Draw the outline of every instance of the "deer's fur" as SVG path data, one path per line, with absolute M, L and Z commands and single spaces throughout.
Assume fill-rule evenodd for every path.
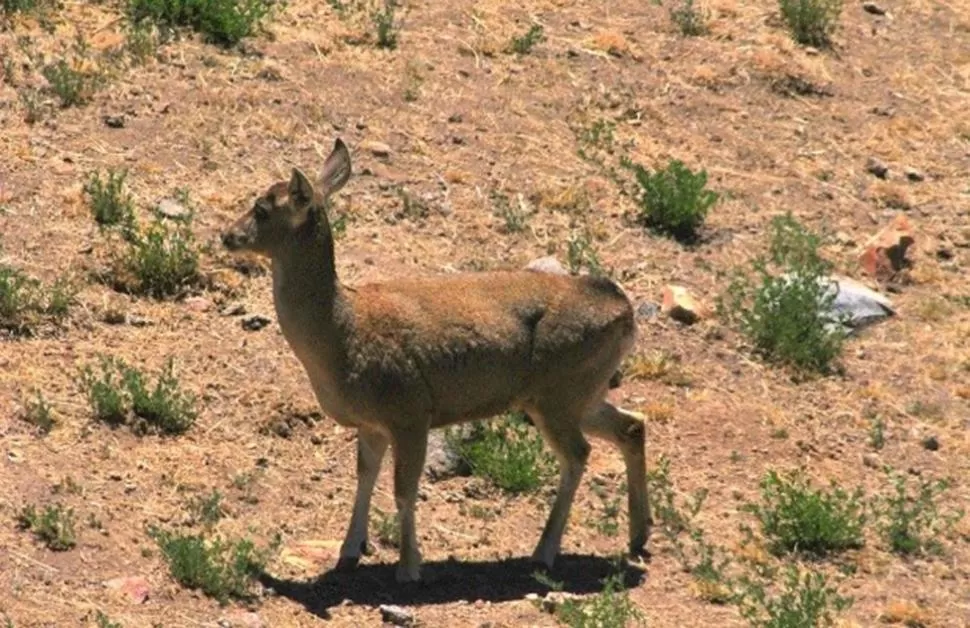
M 558 552 L 570 509 L 590 450 L 584 434 L 612 441 L 622 452 L 627 472 L 630 551 L 641 552 L 649 536 L 650 521 L 645 474 L 645 429 L 641 416 L 615 407 L 605 400 L 610 380 L 636 337 L 632 305 L 618 286 L 608 279 L 560 275 L 526 270 L 451 274 L 350 287 L 338 283 L 334 262 L 334 244 L 326 212 L 329 196 L 346 184 L 351 172 L 350 154 L 339 138 L 315 185 L 297 168 L 288 182 L 274 183 L 222 237 L 226 248 L 263 254 L 271 259 L 275 307 L 283 334 L 305 369 L 322 410 L 341 424 L 358 429 L 358 492 L 338 565 L 353 567 L 366 547 L 371 496 L 385 451 L 390 444 L 394 459 L 394 491 L 401 532 L 398 581 L 418 580 L 421 562 L 414 520 L 416 494 L 425 459 L 429 429 L 517 410 L 526 412 L 561 462 L 559 490 L 533 558 L 551 567 Z

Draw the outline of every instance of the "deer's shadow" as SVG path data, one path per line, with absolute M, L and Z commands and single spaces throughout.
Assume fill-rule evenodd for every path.
M 395 563 L 363 565 L 348 571 L 330 570 L 314 580 L 301 581 L 280 579 L 265 573 L 259 575 L 260 582 L 280 595 L 301 604 L 310 612 L 322 618 L 329 618 L 329 609 L 346 601 L 356 604 L 372 606 L 391 604 L 410 606 L 481 600 L 497 602 L 521 599 L 530 593 L 544 594 L 551 589 L 536 579 L 535 574 L 540 570 L 553 581 L 561 582 L 563 591 L 578 594 L 594 593 L 603 590 L 603 580 L 619 572 L 623 589 L 637 586 L 645 576 L 643 571 L 624 562 L 617 563 L 607 558 L 588 555 L 560 555 L 553 570 L 547 572 L 527 558 L 471 562 L 445 561 L 425 562 L 422 567 L 422 582 L 402 584 L 395 583 Z

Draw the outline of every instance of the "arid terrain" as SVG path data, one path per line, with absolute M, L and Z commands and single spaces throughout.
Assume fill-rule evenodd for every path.
M 685 38 L 664 6 L 642 1 L 403 1 L 394 13 L 395 48 L 380 47 L 371 9 L 320 0 L 292 0 L 266 17 L 259 31 L 236 46 L 219 46 L 186 29 L 135 61 L 122 2 L 67 1 L 43 19 L 11 13 L 0 28 L 0 262 L 48 284 L 66 276 L 78 290 L 64 318 L 0 336 L 0 622 L 10 626 L 154 626 L 380 626 L 382 603 L 402 606 L 422 626 L 553 626 L 558 621 L 526 596 L 546 593 L 527 562 L 547 516 L 556 481 L 531 494 L 508 495 L 478 477 L 423 478 L 416 519 L 429 583 L 401 588 L 393 582 L 397 550 L 372 536 L 376 549 L 353 574 L 331 574 L 354 502 L 356 435 L 320 414 L 303 370 L 278 330 L 266 262 L 240 262 L 223 251 L 218 234 L 294 166 L 317 173 L 337 136 L 349 144 L 355 176 L 333 199 L 338 274 L 345 284 L 467 270 L 519 267 L 548 254 L 575 263 L 578 240 L 619 283 L 641 311 L 635 357 L 658 368 L 626 375 L 610 399 L 648 416 L 648 468 L 655 473 L 664 455 L 678 505 L 702 488 L 709 493 L 692 524 L 735 562 L 766 550 L 742 542 L 766 472 L 802 468 L 818 487 L 833 481 L 873 499 L 893 493 L 886 464 L 911 482 L 952 480 L 937 500 L 942 516 L 970 505 L 970 3 L 929 0 L 845 3 L 831 47 L 810 48 L 793 42 L 772 1 L 706 0 L 706 34 Z M 712 313 L 735 271 L 767 251 L 770 221 L 787 211 L 823 238 L 821 252 L 840 272 L 890 296 L 897 313 L 848 339 L 834 374 L 804 378 L 758 357 L 737 327 Z M 865 544 L 832 560 L 769 559 L 822 572 L 852 601 L 835 625 L 970 626 L 970 522 L 965 517 L 939 534 L 939 552 L 908 557 L 889 550 L 874 515 L 865 527 Z M 165 198 L 193 212 L 191 227 L 201 251 L 200 281 L 163 298 L 127 293 L 104 279 L 120 241 L 93 221 L 86 181 L 124 168 L 140 222 Z M 569 592 L 595 595 L 627 541 L 623 460 L 610 445 L 593 440 L 593 452 L 567 528 L 560 565 L 550 575 Z M 218 490 L 223 514 L 206 533 L 272 547 L 255 598 L 223 604 L 174 580 L 148 528 L 201 532 L 187 505 Z M 198 418 L 182 435 L 145 434 L 95 421 L 77 373 L 111 355 L 155 376 L 170 358 L 180 385 L 197 399 Z M 708 174 L 708 187 L 719 195 L 695 243 L 686 245 L 645 228 L 607 168 L 624 156 L 651 169 L 675 159 Z M 650 626 L 747 626 L 736 605 L 710 602 L 658 524 L 649 544 L 651 560 L 629 567 L 626 592 Z M 888 283 L 864 274 L 857 258 L 868 239 L 901 213 L 913 226 L 912 267 Z M 24 506 L 73 508 L 77 545 L 55 552 L 17 522 Z M 62 108 L 38 68 L 61 57 L 75 70 L 102 76 L 86 102 Z M 691 326 L 652 311 L 668 283 L 685 287 L 712 312 Z M 395 510 L 388 457 L 374 497 L 375 521 Z M 39 391 L 55 421 L 48 434 L 24 419 Z M 149 588 L 142 602 L 104 583 L 131 577 Z M 509 47 L 538 23 L 543 36 L 520 53 Z M 253 314 L 270 320 L 244 328 Z

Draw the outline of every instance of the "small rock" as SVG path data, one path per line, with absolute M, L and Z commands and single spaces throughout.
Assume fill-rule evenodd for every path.
M 542 599 L 541 604 L 542 610 L 553 615 L 556 611 L 566 600 L 575 598 L 577 596 L 561 591 L 551 591 Z
M 937 249 L 936 254 L 937 259 L 941 261 L 951 261 L 954 257 L 954 252 L 950 249 L 944 246 L 942 246 Z
M 362 145 L 362 149 L 369 152 L 376 157 L 385 159 L 390 157 L 391 153 L 391 149 L 388 144 L 376 141 L 367 141 Z
M 878 469 L 881 465 L 881 463 L 878 455 L 873 453 L 867 453 L 863 455 L 863 462 L 865 466 L 875 469 Z
M 105 125 L 110 128 L 123 128 L 126 123 L 125 117 L 122 115 L 104 115 L 102 119 Z
M 906 257 L 907 250 L 915 241 L 911 225 L 905 215 L 899 214 L 892 222 L 868 241 L 859 259 L 860 263 L 864 271 L 873 276 L 881 278 L 888 278 L 910 265 Z
M 202 312 L 208 311 L 212 306 L 212 302 L 204 297 L 195 296 L 186 298 L 183 303 L 187 307 L 195 311 Z
M 271 319 L 258 314 L 254 314 L 244 317 L 241 323 L 244 330 L 251 331 L 258 331 L 265 327 L 271 323 Z
M 459 123 L 463 121 L 463 116 L 459 113 L 452 113 L 448 118 L 448 122 L 451 123 Z
M 881 179 L 887 179 L 888 177 L 889 168 L 880 160 L 874 157 L 870 157 L 867 162 L 866 169 L 869 173 Z
M 874 15 L 886 15 L 886 10 L 874 2 L 868 1 L 863 3 L 862 8 L 867 12 Z
M 121 481 L 123 478 L 122 474 L 118 472 L 110 472 L 108 475 L 108 479 L 114 481 Z
M 379 610 L 383 621 L 399 626 L 409 626 L 413 624 L 414 618 L 412 613 L 401 607 L 394 605 L 380 605 Z
M 443 430 L 434 430 L 429 432 L 426 457 L 425 472 L 432 481 L 440 481 L 451 477 L 468 475 L 471 471 L 465 460 L 454 451 L 445 438 Z M 466 424 L 456 428 L 459 439 L 469 437 L 471 433 L 471 426 Z
M 163 198 L 158 203 L 155 209 L 157 213 L 167 218 L 174 220 L 180 220 L 188 218 L 191 214 L 191 211 L 178 201 L 170 198 Z
M 922 446 L 926 449 L 930 451 L 935 451 L 939 450 L 940 446 L 939 440 L 936 436 L 932 436 L 925 437 L 922 441 Z
M 669 285 L 664 288 L 660 311 L 675 320 L 688 325 L 693 324 L 707 315 L 707 309 L 695 299 L 683 286 Z
M 144 327 L 153 325 L 154 321 L 145 317 L 135 314 L 125 314 L 125 320 L 128 325 L 135 327 Z
M 143 603 L 149 598 L 150 592 L 150 587 L 148 582 L 144 577 L 138 576 L 133 576 L 129 577 L 121 577 L 103 582 L 104 586 L 110 589 L 118 591 L 125 595 L 133 602 L 137 604 Z
M 551 256 L 547 256 L 540 258 L 534 259 L 525 266 L 525 269 L 538 272 L 542 272 L 565 275 L 569 274 L 556 257 Z
M 232 302 L 223 307 L 220 311 L 220 314 L 224 316 L 236 316 L 246 314 L 246 308 L 244 304 L 240 302 Z
M 658 304 L 648 301 L 643 301 L 636 308 L 635 316 L 638 320 L 651 319 L 656 317 L 660 311 L 660 307 Z
M 925 180 L 925 175 L 921 172 L 911 167 L 906 167 L 904 170 L 905 175 L 908 180 L 912 182 L 921 182 Z

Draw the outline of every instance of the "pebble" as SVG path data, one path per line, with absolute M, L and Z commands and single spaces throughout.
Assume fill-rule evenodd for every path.
M 241 323 L 244 330 L 251 331 L 258 331 L 270 324 L 271 320 L 268 318 L 259 314 L 253 314 L 242 319 Z
M 382 605 L 378 608 L 381 614 L 382 621 L 391 623 L 398 626 L 409 626 L 413 624 L 414 620 L 413 614 L 409 611 L 399 606 L 393 605 Z

